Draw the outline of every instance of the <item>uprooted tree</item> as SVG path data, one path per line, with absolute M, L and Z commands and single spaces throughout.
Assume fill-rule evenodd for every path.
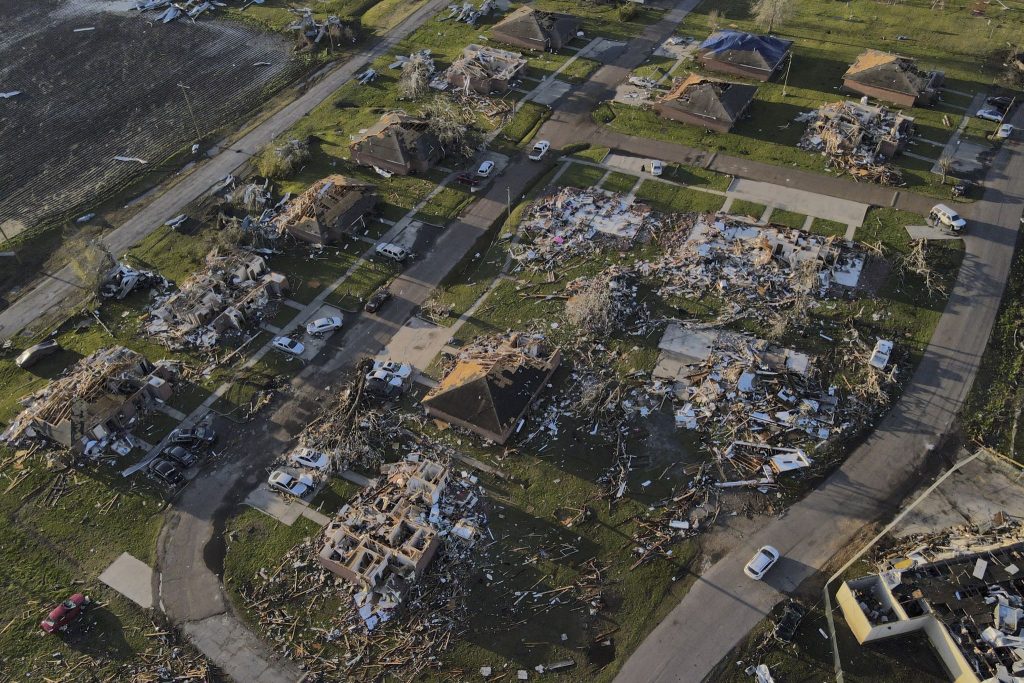
M 793 13 L 793 7 L 790 0 L 757 0 L 752 7 L 754 18 L 758 26 L 764 29 L 770 34 L 774 28 L 782 25 L 792 17 Z
M 587 280 L 566 302 L 566 316 L 569 323 L 588 332 L 596 334 L 607 334 L 613 330 L 616 318 L 616 303 L 610 287 L 610 279 L 604 275 Z
M 308 143 L 303 140 L 293 139 L 283 143 L 272 143 L 263 149 L 256 158 L 254 164 L 258 174 L 267 178 L 286 178 L 298 171 L 310 158 L 311 154 Z
M 417 52 L 402 64 L 398 87 L 399 94 L 403 98 L 413 100 L 419 99 L 428 93 L 430 78 L 434 68 L 432 59 Z
M 98 239 L 89 239 L 81 237 L 75 237 L 65 242 L 61 248 L 61 254 L 66 260 L 68 265 L 87 291 L 94 295 L 98 294 L 112 268 L 116 265 L 116 260 L 104 244 Z
M 898 262 L 900 269 L 904 274 L 909 273 L 919 277 L 923 283 L 929 296 L 945 296 L 946 288 L 934 267 L 929 261 L 925 241 L 920 239 L 911 241 L 910 249 L 904 254 L 899 257 Z
M 422 111 L 423 115 L 427 120 L 429 130 L 438 140 L 446 156 L 471 157 L 480 146 L 481 137 L 478 131 L 472 127 L 465 117 L 448 98 L 438 96 L 425 105 Z

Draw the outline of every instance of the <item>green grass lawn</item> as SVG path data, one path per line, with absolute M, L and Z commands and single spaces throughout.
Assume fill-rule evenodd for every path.
M 770 215 L 769 222 L 779 224 L 798 229 L 802 229 L 806 221 L 807 216 L 799 213 L 777 209 L 774 209 Z
M 624 173 L 612 171 L 601 184 L 601 188 L 610 191 L 625 194 L 632 190 L 640 179 L 636 176 Z
M 661 212 L 696 213 L 714 212 L 720 210 L 726 199 L 722 196 L 681 187 L 655 180 L 644 180 L 637 191 L 636 198 Z
M 666 165 L 661 178 L 686 185 L 695 186 L 722 191 L 726 191 L 732 183 L 732 177 L 703 168 L 673 163 Z
M 366 299 L 375 291 L 389 282 L 400 270 L 398 265 L 389 260 L 365 260 L 360 262 L 356 269 L 327 297 L 326 301 L 347 311 L 360 310 Z
M 532 102 L 526 102 L 514 115 L 511 120 L 502 130 L 501 137 L 513 145 L 518 145 L 530 139 L 543 122 L 550 116 L 550 109 L 542 105 Z
M 427 204 L 416 214 L 416 218 L 429 223 L 443 225 L 460 214 L 465 207 L 474 200 L 475 196 L 460 184 L 452 184 L 445 187 L 439 192 L 428 200 Z
M 560 72 L 558 79 L 573 83 L 584 83 L 601 65 L 599 62 L 585 58 L 577 58 Z
M 592 161 L 596 163 L 601 163 L 611 150 L 606 147 L 593 147 L 583 142 L 583 148 L 578 151 L 572 153 L 572 157 L 577 157 L 583 159 Z
M 555 181 L 558 186 L 570 186 L 584 189 L 596 186 L 605 174 L 605 169 L 583 164 L 571 163 L 559 177 Z
M 842 237 L 847 232 L 847 226 L 838 222 L 820 218 L 814 218 L 810 228 L 811 233 L 827 236 L 835 236 Z
M 764 213 L 767 207 L 765 205 L 746 200 L 737 199 L 732 202 L 729 213 L 738 216 L 745 216 L 753 218 L 758 221 Z

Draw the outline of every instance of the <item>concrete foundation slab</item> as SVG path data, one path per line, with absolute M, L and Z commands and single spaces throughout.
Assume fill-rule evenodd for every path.
M 99 577 L 100 581 L 117 591 L 144 609 L 151 609 L 154 604 L 154 593 L 153 588 L 154 570 L 149 566 L 128 553 L 123 553 L 101 573 Z

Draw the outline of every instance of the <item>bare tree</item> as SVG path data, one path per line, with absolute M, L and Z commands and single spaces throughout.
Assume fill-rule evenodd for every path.
M 942 184 L 945 184 L 947 175 L 952 168 L 954 161 L 953 157 L 947 154 L 943 154 L 939 159 L 937 163 L 941 171 L 941 180 Z
M 309 146 L 305 141 L 293 139 L 283 144 L 270 143 L 255 159 L 255 168 L 260 175 L 266 178 L 282 178 L 290 176 L 302 167 L 309 159 L 311 155 Z
M 566 315 L 568 322 L 588 332 L 596 334 L 606 334 L 612 331 L 615 326 L 617 315 L 617 306 L 610 284 L 610 278 L 605 275 L 599 275 L 583 283 L 575 295 L 566 301 Z
M 78 237 L 67 241 L 62 245 L 61 250 L 67 260 L 68 265 L 87 291 L 92 295 L 98 294 L 106 279 L 107 275 L 116 264 L 116 260 L 104 244 L 98 239 L 87 239 Z
M 433 71 L 433 60 L 421 54 L 416 53 L 403 63 L 398 84 L 398 91 L 402 98 L 413 100 L 419 99 L 428 93 L 430 76 Z
M 713 9 L 708 12 L 706 19 L 709 29 L 714 32 L 718 30 L 720 23 L 725 20 L 725 13 L 717 9 Z
M 910 249 L 906 254 L 899 256 L 899 267 L 903 273 L 911 273 L 921 278 L 929 296 L 945 296 L 946 289 L 932 265 L 928 263 L 925 240 L 912 240 Z
M 481 142 L 479 133 L 472 127 L 465 117 L 448 98 L 437 96 L 424 107 L 422 112 L 428 123 L 429 129 L 438 140 L 445 154 L 468 157 L 473 155 Z
M 789 0 L 757 0 L 752 7 L 755 22 L 770 34 L 776 26 L 780 26 L 790 19 L 793 13 L 793 7 Z

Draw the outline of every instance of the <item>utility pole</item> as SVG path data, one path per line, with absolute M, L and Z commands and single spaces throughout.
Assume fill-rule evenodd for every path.
M 788 79 L 792 62 L 792 51 L 790 51 L 788 58 L 786 71 L 784 79 L 784 85 L 782 93 L 783 97 L 787 97 Z
M 511 216 L 511 203 L 510 186 L 507 186 L 506 191 L 507 189 L 507 220 L 510 220 Z
M 199 142 L 202 137 L 187 93 L 190 87 L 179 82 L 177 84 L 182 90 L 189 113 L 195 129 L 196 135 L 196 141 Z

